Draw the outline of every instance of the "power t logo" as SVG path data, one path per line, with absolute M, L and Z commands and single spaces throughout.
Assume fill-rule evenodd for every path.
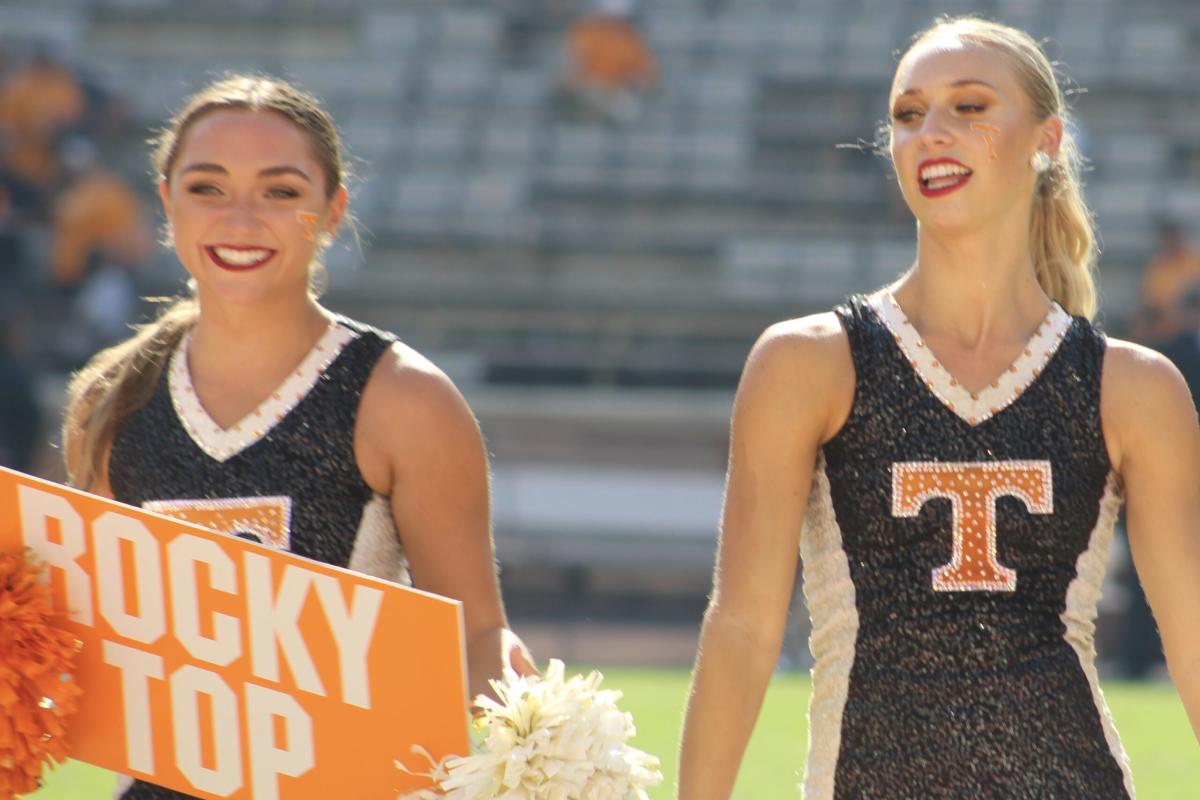
M 906 462 L 892 465 L 892 513 L 894 517 L 916 517 L 927 501 L 936 498 L 948 498 L 952 506 L 953 557 L 951 562 L 932 570 L 932 588 L 936 591 L 983 591 L 1010 592 L 1016 589 L 1017 572 L 1000 564 L 996 557 L 996 499 L 1002 496 L 1017 497 L 1032 514 L 1053 514 L 1052 470 L 1049 461 L 1007 461 L 1003 462 Z

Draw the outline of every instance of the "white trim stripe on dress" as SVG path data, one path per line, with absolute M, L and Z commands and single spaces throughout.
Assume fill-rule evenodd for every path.
M 810 646 L 815 663 L 812 672 L 812 690 L 808 712 L 809 732 L 807 765 L 802 794 L 805 800 L 830 800 L 834 795 L 836 770 L 840 752 L 843 713 L 847 702 L 859 624 L 856 594 L 841 531 L 835 515 L 824 454 L 820 454 L 816 465 L 800 543 L 804 591 L 812 622 Z
M 1014 403 L 1039 375 L 1052 356 L 1056 353 L 1072 321 L 1072 317 L 1057 303 L 1053 303 L 1046 316 L 1012 364 L 990 384 L 975 394 L 970 392 L 943 366 L 915 328 L 890 292 L 884 291 L 868 297 L 868 302 L 892 334 L 905 357 L 919 377 L 944 406 L 972 426 L 980 424 Z
M 1122 503 L 1119 480 L 1114 472 L 1109 472 L 1095 525 L 1090 535 L 1088 548 L 1077 559 L 1076 576 L 1069 584 L 1065 600 L 1065 609 L 1060 617 L 1065 627 L 1064 638 L 1078 656 L 1081 668 L 1086 676 L 1109 749 L 1122 773 L 1126 791 L 1131 800 L 1135 797 L 1130 765 L 1103 694 L 1095 664 L 1096 656 L 1094 640 L 1095 621 L 1117 516 Z
M 259 441 L 289 413 L 310 391 L 347 344 L 358 336 L 357 332 L 333 322 L 297 367 L 270 396 L 255 409 L 229 428 L 220 427 L 202 406 L 192 384 L 188 362 L 191 332 L 185 335 L 170 360 L 168 383 L 171 401 L 179 420 L 193 442 L 205 453 L 219 462 L 223 462 Z

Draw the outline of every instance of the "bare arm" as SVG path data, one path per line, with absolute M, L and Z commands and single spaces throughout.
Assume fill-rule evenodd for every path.
M 853 372 L 844 333 L 831 313 L 773 326 L 756 344 L 748 360 L 735 401 L 721 535 L 712 595 L 704 619 L 682 738 L 679 796 L 682 800 L 727 799 L 732 791 L 739 766 L 781 647 L 798 554 L 799 539 L 818 448 L 842 424 L 853 396 Z
M 508 629 L 496 572 L 490 523 L 488 468 L 482 436 L 468 405 L 455 386 L 442 372 L 411 350 L 398 344 L 376 369 L 364 394 L 355 445 L 367 481 L 390 498 L 392 512 L 406 552 L 415 586 L 463 602 L 470 697 L 490 692 L 487 681 L 498 677 L 511 657 L 519 673 L 535 671 L 522 644 Z
M 1125 486 L 1129 538 L 1136 569 L 1159 628 L 1170 671 L 1198 739 L 1200 735 L 1200 638 L 1196 634 L 1196 620 L 1200 618 L 1200 430 L 1195 409 L 1182 376 L 1164 356 L 1134 345 L 1114 341 L 1106 356 L 1101 406 L 1111 455 Z

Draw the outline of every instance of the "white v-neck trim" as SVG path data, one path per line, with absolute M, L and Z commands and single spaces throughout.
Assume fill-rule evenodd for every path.
M 171 357 L 168 381 L 169 392 L 174 409 L 185 430 L 196 445 L 213 459 L 223 462 L 259 441 L 289 413 L 311 390 L 324 372 L 348 343 L 358 336 L 355 331 L 333 322 L 297 367 L 269 397 L 230 428 L 221 428 L 202 406 L 193 386 L 188 365 L 188 354 L 191 338 L 190 330 L 184 337 Z
M 1059 347 L 1072 321 L 1071 317 L 1057 302 L 1053 305 L 1016 360 L 991 384 L 973 395 L 939 362 L 889 291 L 885 291 L 868 297 L 868 302 L 893 335 L 900 349 L 918 376 L 943 405 L 970 425 L 975 426 L 989 419 L 1017 400 L 1038 376 Z

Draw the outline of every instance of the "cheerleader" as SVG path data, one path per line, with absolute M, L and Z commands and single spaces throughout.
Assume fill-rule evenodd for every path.
M 234 77 L 215 83 L 193 96 L 158 139 L 154 160 L 174 250 L 191 279 L 192 297 L 178 301 L 130 339 L 98 355 L 72 380 L 64 437 L 69 476 L 75 486 L 134 505 L 191 518 L 206 515 L 236 534 L 312 558 L 463 601 L 470 695 L 481 693 L 509 660 L 524 675 L 535 672 L 522 646 L 508 629 L 498 587 L 491 536 L 486 455 L 476 420 L 459 392 L 443 372 L 395 337 L 331 312 L 320 304 L 312 287 L 319 274 L 318 259 L 346 216 L 347 198 L 337 130 L 314 98 L 277 79 Z M 141 782 L 123 782 L 117 792 L 127 800 L 186 796 Z
M 1185 382 L 1166 359 L 1141 347 L 1108 338 L 1089 322 L 1095 311 L 1093 232 L 1078 180 L 1079 158 L 1053 68 L 1036 43 L 1022 31 L 971 17 L 940 21 L 917 37 L 898 64 L 890 94 L 889 148 L 896 179 L 917 223 L 916 263 L 893 284 L 825 313 L 777 324 L 764 333 L 749 357 L 735 403 L 723 525 L 713 593 L 706 613 L 682 742 L 680 798 L 728 798 L 778 654 L 798 552 L 812 621 L 813 681 L 805 794 L 809 798 L 1131 798 L 1134 791 L 1127 760 L 1096 679 L 1093 624 L 1116 514 L 1124 502 L 1136 566 L 1162 632 L 1168 663 L 1195 730 L 1200 724 L 1200 440 Z

